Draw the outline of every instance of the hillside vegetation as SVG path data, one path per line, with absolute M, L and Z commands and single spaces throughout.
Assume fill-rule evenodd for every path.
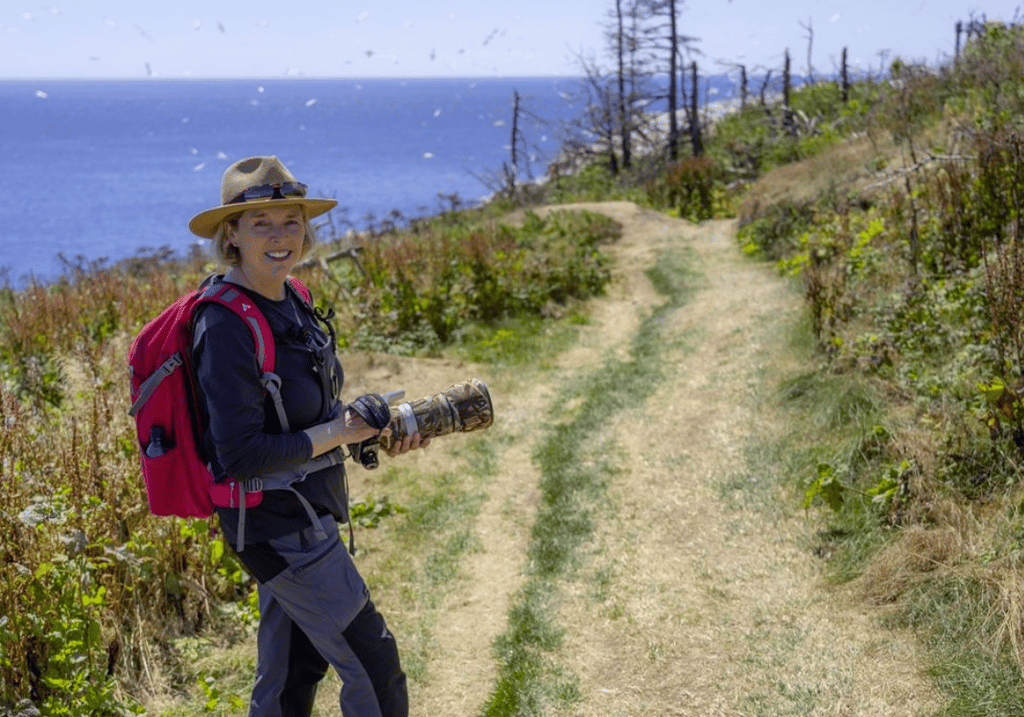
M 883 84 L 861 85 L 846 106 L 837 105 L 826 86 L 801 91 L 802 114 L 816 130 L 788 145 L 795 161 L 763 173 L 742 196 L 740 237 L 747 252 L 777 260 L 780 271 L 801 282 L 822 368 L 785 386 L 785 396 L 809 421 L 792 439 L 791 454 L 808 509 L 834 511 L 818 548 L 836 581 L 850 581 L 889 621 L 917 629 L 931 650 L 934 675 L 952 698 L 947 714 L 1020 715 L 1024 648 L 1022 459 L 1024 455 L 1024 244 L 1024 143 L 1022 70 L 1024 39 L 1019 29 L 992 25 L 955 65 L 936 72 L 898 61 Z
M 947 714 L 1024 714 L 1019 696 L 1024 688 L 1024 491 L 1020 482 L 1024 452 L 1024 235 L 1024 34 L 996 24 L 967 48 L 957 65 L 937 70 L 898 60 L 884 80 L 859 82 L 845 101 L 833 83 L 802 87 L 790 108 L 751 106 L 717 123 L 705 156 L 672 163 L 650 154 L 630 173 L 615 175 L 596 165 L 529 191 L 531 202 L 622 199 L 695 220 L 738 214 L 743 251 L 778 262 L 779 272 L 802 285 L 820 366 L 783 386 L 783 400 L 800 419 L 785 445 L 795 499 L 831 516 L 816 548 L 834 580 L 850 584 L 889 621 L 916 629 L 931 651 L 934 676 L 950 697 Z M 245 632 L 255 619 L 253 583 L 223 544 L 213 521 L 149 520 L 128 406 L 124 359 L 129 341 L 145 321 L 211 270 L 203 256 L 180 262 L 141 256 L 114 266 L 76 266 L 56 284 L 0 292 L 0 650 L 0 714 L 132 714 L 150 692 L 203 688 L 212 711 L 223 701 L 215 678 L 192 669 L 193 642 L 214 629 L 222 636 Z M 544 360 L 584 317 L 577 303 L 603 291 L 610 274 L 602 247 L 616 239 L 617 226 L 605 217 L 589 213 L 517 214 L 517 222 L 504 219 L 518 203 L 503 199 L 480 211 L 453 212 L 403 229 L 367 236 L 333 240 L 302 275 L 325 305 L 335 309 L 347 350 L 458 358 L 509 365 Z M 384 498 L 356 505 L 355 514 L 368 526 L 401 509 Z

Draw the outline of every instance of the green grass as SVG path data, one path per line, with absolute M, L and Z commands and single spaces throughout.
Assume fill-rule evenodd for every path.
M 993 639 L 995 617 L 1001 609 L 998 590 L 967 575 L 946 574 L 905 594 L 902 606 L 890 619 L 891 624 L 901 628 L 910 627 L 919 634 L 928 651 L 930 674 L 949 699 L 939 713 L 943 717 L 1021 717 L 1024 713 L 1024 702 L 1020 701 L 1024 685 L 1019 668 L 1006 643 Z
M 459 463 L 448 473 L 426 476 L 416 471 L 404 471 L 398 463 L 388 467 L 384 485 L 390 493 L 402 496 L 408 512 L 388 525 L 386 549 L 373 535 L 364 536 L 368 549 L 384 557 L 365 573 L 367 581 L 389 620 L 389 612 L 401 613 L 392 629 L 404 637 L 400 645 L 404 667 L 411 680 L 425 680 L 432 654 L 436 652 L 434 637 L 438 612 L 446 598 L 464 581 L 463 562 L 467 555 L 479 550 L 480 546 L 474 532 L 476 518 L 486 497 L 486 481 L 493 476 L 494 464 L 488 459 L 479 459 L 493 454 L 493 443 L 487 436 L 469 438 L 472 449 L 464 451 Z
M 584 314 L 574 311 L 558 319 L 524 316 L 502 321 L 496 325 L 474 324 L 468 327 L 461 338 L 459 345 L 453 348 L 453 353 L 470 361 L 487 365 L 509 367 L 535 365 L 541 365 L 568 348 L 574 343 L 577 335 L 576 327 L 587 324 L 589 320 Z

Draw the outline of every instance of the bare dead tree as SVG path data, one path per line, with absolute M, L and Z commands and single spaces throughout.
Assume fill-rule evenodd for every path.
M 624 18 L 622 8 L 622 0 L 615 0 L 615 12 L 617 25 L 616 42 L 616 55 L 618 63 L 618 97 L 619 119 L 621 130 L 622 163 L 627 169 L 631 164 L 631 132 L 627 116 L 625 87 L 626 83 L 625 67 L 626 57 L 626 46 Z
M 739 63 L 720 62 L 719 64 L 725 68 L 725 73 L 728 74 L 735 70 L 739 72 L 738 91 L 738 96 L 740 103 L 740 110 L 745 109 L 750 95 L 748 75 L 746 65 Z
M 592 58 L 578 57 L 584 78 L 579 93 L 588 103 L 580 122 L 570 123 L 565 133 L 566 148 L 575 153 L 593 153 L 581 144 L 584 137 L 608 154 L 608 166 L 614 174 L 631 165 L 636 154 L 638 143 L 655 137 L 648 126 L 654 118 L 649 114 L 650 104 L 660 100 L 668 103 L 669 142 L 673 156 L 677 155 L 679 103 L 685 84 L 679 82 L 679 73 L 683 72 L 681 58 L 692 39 L 681 35 L 678 30 L 677 11 L 683 0 L 615 0 L 605 30 L 606 48 L 612 60 L 612 70 L 606 71 Z M 658 88 L 654 78 L 668 74 L 670 87 L 666 90 Z
M 620 170 L 616 149 L 619 126 L 619 98 L 617 73 L 605 72 L 594 57 L 577 54 L 577 61 L 583 73 L 582 83 L 571 94 L 571 101 L 584 105 L 580 116 L 563 123 L 560 129 L 563 156 L 560 160 L 570 170 L 581 161 L 603 156 L 610 171 L 616 175 Z M 548 174 L 560 171 L 559 167 L 551 167 Z
M 773 71 L 769 69 L 765 74 L 759 92 L 759 101 L 762 108 L 770 119 L 771 115 L 771 109 L 769 105 L 768 94 L 768 89 L 770 85 L 771 77 Z
M 636 1 L 629 2 L 623 9 L 623 0 L 615 0 L 615 13 L 614 18 L 615 28 L 613 41 L 617 66 L 619 126 L 623 169 L 632 165 L 632 143 L 634 131 L 633 110 L 638 64 L 637 57 L 640 50 L 641 39 L 639 33 L 639 7 Z
M 676 79 L 676 64 L 679 57 L 679 49 L 677 44 L 678 32 L 676 21 L 675 0 L 667 0 L 666 9 L 670 20 L 669 47 L 669 83 L 668 100 L 669 122 L 669 157 L 674 162 L 678 157 L 678 131 L 676 101 L 677 96 Z
M 535 127 L 550 126 L 550 122 L 528 109 L 527 104 L 530 97 L 524 97 L 514 88 L 512 110 L 509 161 L 502 163 L 501 170 L 482 175 L 471 172 L 471 174 L 494 194 L 514 199 L 522 188 L 519 181 L 520 174 L 525 172 L 528 181 L 534 180 L 532 164 L 544 155 L 540 147 L 531 143 L 524 129 L 524 125 L 531 124 Z M 446 195 L 439 195 L 443 200 Z
M 518 90 L 514 90 L 514 104 L 512 125 L 510 141 L 510 160 L 511 166 L 506 165 L 505 170 L 505 185 L 510 196 L 514 196 L 516 190 L 516 186 L 518 174 L 518 149 L 521 133 L 519 129 L 520 97 Z
M 794 114 L 791 101 L 792 89 L 791 60 L 788 48 L 785 53 L 784 62 L 783 93 L 783 126 L 785 131 L 791 135 L 795 132 Z
M 685 99 L 685 80 L 677 84 L 677 77 L 686 71 L 684 57 L 686 53 L 696 53 L 693 44 L 697 39 L 681 33 L 678 21 L 678 12 L 682 5 L 682 0 L 641 0 L 644 6 L 652 42 L 652 49 L 658 57 L 663 58 L 658 74 L 667 73 L 669 85 L 663 97 L 667 103 L 669 125 L 668 138 L 668 153 L 671 160 L 678 160 L 678 139 L 679 131 L 677 120 L 680 107 L 680 99 Z M 696 119 L 690 116 L 691 123 Z M 682 107 L 687 108 L 684 101 Z
M 741 78 L 740 85 L 740 109 L 742 110 L 746 108 L 748 96 L 748 82 L 746 65 L 739 65 Z
M 844 47 L 842 51 L 841 70 L 840 76 L 841 78 L 841 95 L 843 103 L 847 103 L 849 99 L 850 84 L 848 70 L 848 48 Z
M 891 51 L 888 49 L 883 49 L 876 52 L 880 60 L 879 69 L 879 80 L 883 79 L 887 73 L 888 58 Z
M 703 156 L 704 150 L 700 118 L 698 112 L 698 100 L 699 96 L 698 79 L 698 66 L 696 62 L 693 62 L 691 68 L 691 81 L 690 104 L 689 119 L 690 117 L 690 132 L 693 157 L 698 157 Z
M 583 74 L 583 83 L 575 94 L 586 103 L 584 113 L 578 120 L 563 125 L 563 149 L 576 157 L 594 155 L 594 144 L 601 154 L 607 153 L 608 167 L 615 175 L 632 164 L 637 138 L 643 139 L 644 111 L 653 98 L 648 87 L 651 73 L 649 43 L 642 10 L 644 0 L 615 0 L 605 28 L 606 50 L 612 61 L 612 70 L 605 70 L 593 56 L 576 55 Z
M 535 127 L 549 126 L 549 122 L 527 108 L 526 103 L 530 98 L 521 96 L 518 90 L 514 90 L 512 125 L 510 140 L 510 160 L 511 166 L 505 168 L 505 190 L 510 197 L 514 197 L 518 189 L 518 179 L 521 167 L 525 169 L 527 180 L 534 180 L 532 168 L 534 159 L 541 154 L 540 148 L 536 145 L 530 143 L 522 125 L 529 122 Z
M 807 24 L 800 23 L 801 27 L 807 32 L 808 45 L 807 46 L 807 80 L 808 84 L 814 84 L 815 82 L 812 61 L 812 53 L 814 36 L 812 19 L 809 19 Z

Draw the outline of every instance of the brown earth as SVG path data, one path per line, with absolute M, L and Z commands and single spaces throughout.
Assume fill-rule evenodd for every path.
M 537 504 L 538 473 L 529 456 L 543 433 L 535 423 L 552 404 L 559 386 L 579 373 L 596 371 L 611 351 L 625 354 L 642 320 L 663 300 L 644 273 L 665 252 L 686 254 L 696 276 L 694 294 L 674 312 L 664 333 L 662 382 L 643 409 L 611 417 L 606 430 L 625 453 L 615 461 L 625 469 L 614 478 L 587 563 L 565 586 L 560 615 L 566 632 L 560 664 L 577 677 L 583 697 L 560 714 L 642 717 L 736 715 L 918 715 L 938 707 L 912 638 L 882 627 L 870 608 L 822 581 L 822 564 L 812 551 L 816 518 L 780 488 L 779 467 L 771 458 L 773 440 L 786 430 L 777 398 L 778 379 L 802 368 L 790 339 L 801 318 L 801 298 L 772 268 L 743 257 L 735 240 L 735 222 L 716 221 L 695 225 L 620 202 L 575 205 L 610 215 L 624 226 L 623 238 L 612 248 L 617 279 L 608 295 L 591 303 L 592 322 L 582 328 L 577 344 L 527 381 L 515 375 L 483 375 L 494 395 L 498 419 L 490 431 L 507 433 L 497 475 L 488 481 L 488 497 L 473 529 L 481 547 L 464 566 L 466 576 L 444 604 L 433 638 L 436 649 L 423 679 L 412 684 L 413 716 L 477 715 L 496 684 L 493 641 L 506 627 L 507 610 L 523 580 L 530 529 Z M 349 374 L 368 386 L 404 384 L 410 397 L 422 396 L 470 368 L 449 361 L 361 360 L 348 365 Z M 442 455 L 429 449 L 411 459 L 427 471 Z M 320 714 L 335 714 L 333 689 L 321 693 Z M 403 607 L 381 603 L 385 615 Z

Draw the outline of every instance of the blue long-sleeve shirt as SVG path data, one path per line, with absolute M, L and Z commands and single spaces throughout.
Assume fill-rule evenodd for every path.
M 254 292 L 246 291 L 269 321 L 276 349 L 276 374 L 282 378 L 281 395 L 291 432 L 282 432 L 273 404 L 260 382 L 261 375 L 251 331 L 231 309 L 215 304 L 204 304 L 196 314 L 192 356 L 198 385 L 207 456 L 218 479 L 230 476 L 240 481 L 298 466 L 310 459 L 313 445 L 302 429 L 327 421 L 336 409 L 344 376 L 329 336 L 299 297 L 289 290 L 284 301 L 273 301 Z M 247 509 L 245 521 L 245 549 L 240 556 L 259 581 L 267 580 L 283 567 L 262 545 L 268 540 L 308 528 L 309 516 L 291 491 L 266 490 L 261 505 Z M 343 464 L 311 474 L 295 486 L 320 515 L 332 514 L 340 521 L 347 521 L 347 499 Z M 217 508 L 227 543 L 236 544 L 240 511 L 230 508 Z

